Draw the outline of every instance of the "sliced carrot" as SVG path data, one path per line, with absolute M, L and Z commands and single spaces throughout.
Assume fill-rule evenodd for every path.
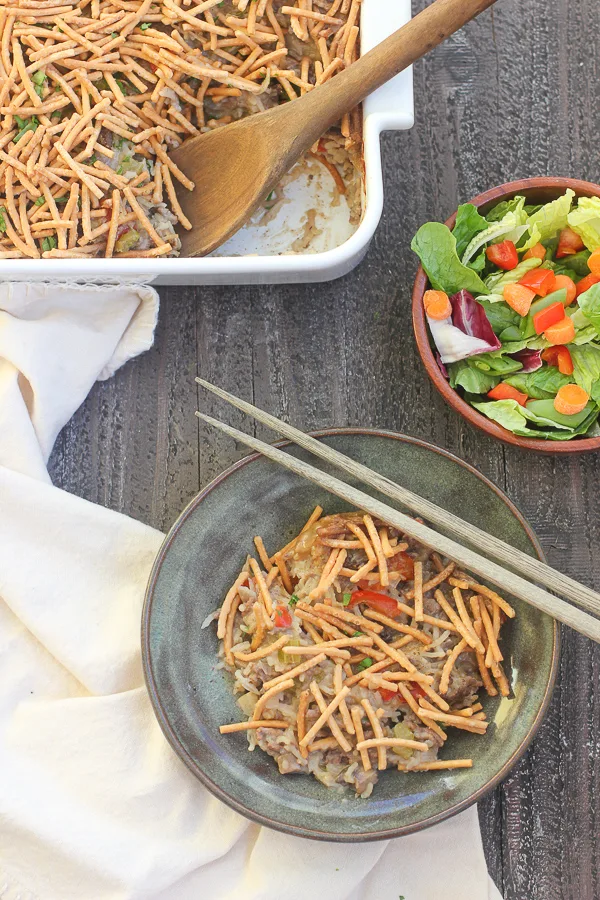
M 576 332 L 572 321 L 567 315 L 565 318 L 557 323 L 552 325 L 544 331 L 544 337 L 551 345 L 565 345 L 571 342 L 575 337 Z
M 523 259 L 524 260 L 535 258 L 539 259 L 543 261 L 546 256 L 546 249 L 542 243 L 538 243 L 524 254 Z
M 520 405 L 525 406 L 528 399 L 529 399 L 527 394 L 520 392 L 514 387 L 503 382 L 502 382 L 488 392 L 487 396 L 493 400 L 508 400 L 506 399 L 516 400 Z
M 448 296 L 444 291 L 428 290 L 425 294 L 423 300 L 426 315 L 430 318 L 436 320 L 444 320 L 450 317 L 452 313 L 452 306 Z
M 563 275 L 556 275 L 556 290 L 567 289 L 567 306 L 572 304 L 576 298 L 577 294 L 577 288 L 575 283 L 569 276 Z
M 600 249 L 594 251 L 591 255 L 588 260 L 588 266 L 592 274 L 596 276 L 600 276 Z
M 566 415 L 575 415 L 581 412 L 586 406 L 589 401 L 589 396 L 585 390 L 576 384 L 569 384 L 560 388 L 554 400 L 554 407 L 559 414 Z
M 518 284 L 507 284 L 503 290 L 503 295 L 507 304 L 520 315 L 524 317 L 528 315 L 532 303 L 535 297 L 535 292 L 530 289 Z

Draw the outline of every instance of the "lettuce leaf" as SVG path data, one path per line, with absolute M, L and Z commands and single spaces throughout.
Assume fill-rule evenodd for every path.
M 580 236 L 588 250 L 593 251 L 600 248 L 600 198 L 594 197 L 588 198 L 584 197 L 580 197 L 578 203 L 577 208 L 570 213 L 568 217 L 568 226 Z
M 571 345 L 569 347 L 574 367 L 573 377 L 576 383 L 586 391 L 592 398 L 595 402 L 600 404 L 600 346 L 591 343 L 583 346 L 577 346 Z
M 571 318 L 576 330 L 576 335 L 572 343 L 576 345 L 583 345 L 598 340 L 598 333 L 596 329 L 580 308 L 578 306 L 565 309 L 567 314 Z
M 447 227 L 440 223 L 431 222 L 422 226 L 413 239 L 411 247 L 419 257 L 434 289 L 443 290 L 451 296 L 463 289 L 478 294 L 488 294 L 488 289 L 475 271 L 460 262 L 456 249 L 456 239 Z
M 548 440 L 569 440 L 581 434 L 585 434 L 594 424 L 598 418 L 600 411 L 595 404 L 589 404 L 585 411 L 577 416 L 569 417 L 573 419 L 573 426 L 565 426 L 544 416 L 538 415 L 529 408 L 522 407 L 514 400 L 492 401 L 472 404 L 477 410 L 515 434 L 527 437 L 535 437 Z M 530 422 L 539 427 L 532 429 Z
M 487 244 L 504 240 L 511 240 L 516 244 L 527 230 L 527 217 L 525 211 L 510 212 L 499 222 L 490 224 L 485 230 L 478 233 L 470 242 L 462 257 L 463 264 L 467 265 L 472 258 L 476 257 L 480 250 Z
M 530 428 L 522 407 L 514 400 L 502 400 L 492 402 L 472 403 L 473 407 L 493 421 L 515 434 L 521 436 L 547 438 L 549 433 Z
M 500 222 L 509 212 L 518 213 L 525 209 L 526 199 L 524 196 L 518 195 L 511 200 L 501 202 L 496 205 L 486 214 L 486 218 L 489 223 Z
M 467 247 L 471 241 L 478 233 L 483 231 L 488 228 L 488 222 L 479 213 L 476 207 L 472 204 L 464 204 L 459 207 L 457 212 L 456 223 L 452 232 L 456 240 L 456 250 L 460 259 L 463 256 Z
M 579 307 L 586 319 L 594 328 L 600 337 L 600 284 L 595 284 L 589 290 L 579 296 L 578 301 Z
M 486 394 L 500 382 L 501 378 L 492 374 L 484 372 L 472 367 L 467 360 L 462 360 L 451 364 L 448 368 L 450 387 L 455 388 L 460 387 L 467 392 L 471 394 Z
M 539 240 L 544 241 L 551 239 L 560 231 L 566 227 L 568 223 L 568 217 L 571 211 L 573 198 L 575 197 L 575 192 L 570 189 L 564 195 L 556 200 L 542 206 L 540 210 L 531 215 L 528 220 L 530 227 L 537 226 L 540 235 Z
M 541 400 L 555 397 L 559 389 L 565 385 L 573 382 L 573 377 L 561 374 L 555 366 L 545 366 L 535 371 L 527 373 L 520 372 L 505 379 L 508 383 L 521 392 L 526 394 L 531 398 Z
M 530 271 L 542 265 L 542 261 L 536 258 L 523 260 L 512 270 L 500 273 L 494 273 L 485 279 L 486 286 L 492 291 L 494 295 L 498 294 L 501 295 L 504 287 L 508 284 L 515 284 Z

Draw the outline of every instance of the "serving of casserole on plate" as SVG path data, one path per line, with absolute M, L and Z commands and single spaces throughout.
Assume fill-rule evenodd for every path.
M 163 543 L 149 581 L 142 622 L 142 646 L 145 675 L 153 707 L 165 735 L 186 765 L 213 793 L 241 813 L 271 827 L 316 839 L 354 841 L 388 838 L 423 828 L 466 808 L 499 782 L 525 751 L 546 710 L 558 668 L 558 624 L 528 604 L 509 596 L 505 623 L 477 585 L 419 547 L 367 520 L 320 488 L 261 456 L 244 458 L 204 489 L 180 516 Z M 322 441 L 394 480 L 399 473 L 412 490 L 533 555 L 542 553 L 532 532 L 510 501 L 470 466 L 429 444 L 387 432 L 344 429 L 320 434 Z M 496 648 L 477 657 L 481 616 L 488 638 L 499 633 L 500 665 Z M 326 511 L 320 525 L 314 519 L 299 540 L 295 541 L 317 503 Z M 408 616 L 419 603 L 422 575 L 423 623 Z M 309 452 L 288 445 L 286 452 L 315 464 Z M 239 572 L 247 555 L 254 557 L 250 572 Z M 410 581 L 417 563 L 417 593 Z M 252 540 L 260 532 L 267 550 Z M 465 651 L 466 637 L 476 646 Z
M 354 60 L 361 45 L 367 48 L 406 20 L 406 4 L 384 19 L 377 15 L 381 0 L 344 0 L 297 0 L 289 6 L 282 0 L 165 0 L 159 3 L 152 0 L 5 0 L 0 6 L 1 51 L 0 58 L 0 152 L 2 208 L 0 255 L 9 278 L 99 278 L 174 276 L 188 281 L 191 275 L 234 276 L 225 263 L 238 263 L 236 278 L 257 268 L 258 253 L 289 264 L 279 267 L 288 281 L 295 278 L 289 267 L 300 255 L 324 257 L 315 268 L 332 276 L 364 251 L 370 233 L 359 248 L 355 237 L 371 220 L 369 182 L 369 136 L 401 120 L 379 115 L 369 131 L 369 107 L 376 115 L 382 98 L 376 95 L 365 104 L 364 157 L 360 111 L 355 110 L 321 139 L 269 197 L 250 223 L 210 260 L 175 260 L 180 249 L 177 229 L 190 227 L 176 199 L 175 184 L 194 187 L 167 155 L 186 138 L 258 112 L 312 90 Z M 401 123 L 411 125 L 410 102 Z M 253 265 L 244 267 L 244 256 L 252 256 Z M 394 83 L 377 93 L 388 95 Z

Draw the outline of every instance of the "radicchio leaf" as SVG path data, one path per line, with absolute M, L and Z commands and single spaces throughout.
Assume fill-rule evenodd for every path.
M 486 350 L 478 350 L 477 353 L 493 351 L 501 348 L 501 342 L 494 332 L 482 306 L 478 303 L 468 291 L 462 290 L 450 298 L 452 306 L 452 323 L 465 334 L 479 339 L 488 345 Z
M 522 374 L 533 372 L 541 368 L 543 364 L 541 354 L 542 350 L 524 349 L 516 353 L 509 355 L 514 359 L 521 363 L 523 367 L 521 371 Z
M 447 381 L 449 381 L 449 374 L 447 369 L 442 360 L 440 353 L 436 351 L 435 356 L 439 367 L 442 374 Z

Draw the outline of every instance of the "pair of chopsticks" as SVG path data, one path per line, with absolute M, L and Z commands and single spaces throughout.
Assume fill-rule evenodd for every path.
M 465 546 L 329 474 L 270 445 L 200 412 L 195 413 L 202 420 L 291 471 L 303 477 L 435 550 L 500 588 L 546 613 L 600 644 L 600 621 L 587 613 L 600 614 L 600 595 L 596 592 L 414 493 L 290 425 L 200 378 L 195 381 L 209 391 L 320 458 L 336 466 L 382 494 L 404 505 L 436 526 L 445 529 L 471 546 Z M 543 589 L 541 585 L 560 593 L 563 599 Z M 493 559 L 486 558 L 470 547 L 475 547 Z

